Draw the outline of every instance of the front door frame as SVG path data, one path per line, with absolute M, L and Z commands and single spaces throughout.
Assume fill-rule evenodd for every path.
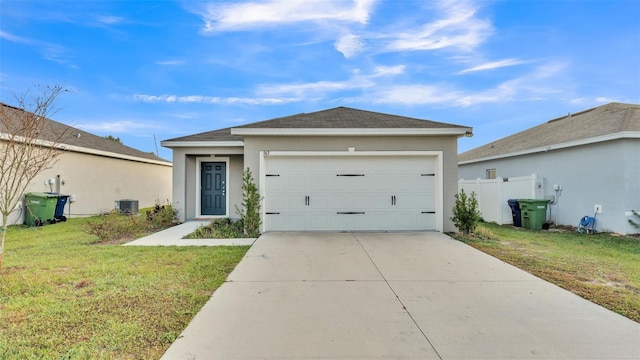
M 220 157 L 212 156 L 210 157 L 198 157 L 196 167 L 196 197 L 195 201 L 196 207 L 196 218 L 211 219 L 229 217 L 229 175 L 230 171 L 229 166 L 229 157 Z M 202 215 L 201 192 L 201 171 L 202 163 L 214 163 L 216 162 L 226 163 L 225 180 L 226 191 L 225 200 L 225 213 L 221 215 Z

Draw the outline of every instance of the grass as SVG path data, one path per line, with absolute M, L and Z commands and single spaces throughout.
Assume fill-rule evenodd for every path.
M 160 357 L 241 259 L 249 247 L 124 247 L 116 245 L 95 245 L 97 237 L 84 232 L 87 223 L 96 219 L 78 218 L 54 225 L 37 228 L 13 226 L 8 229 L 4 266 L 0 271 L 0 359 L 156 359 Z
M 640 239 L 603 233 L 592 235 L 581 234 L 571 231 L 556 232 L 548 231 L 533 231 L 520 228 L 482 223 L 475 233 L 467 237 L 457 233 L 454 237 L 478 249 L 607 308 L 640 323 Z

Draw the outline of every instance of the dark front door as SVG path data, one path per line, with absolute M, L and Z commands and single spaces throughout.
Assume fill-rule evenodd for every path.
M 226 162 L 203 162 L 201 165 L 201 215 L 226 215 Z

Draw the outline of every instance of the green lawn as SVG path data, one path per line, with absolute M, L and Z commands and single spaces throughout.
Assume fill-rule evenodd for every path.
M 0 359 L 156 359 L 160 357 L 246 253 L 249 247 L 124 247 L 117 245 L 94 245 L 96 238 L 83 232 L 83 227 L 89 219 L 71 219 L 67 222 L 38 228 L 10 227 L 7 236 L 4 267 L 0 271 Z
M 640 323 L 640 239 L 631 237 L 616 236 L 609 234 L 586 235 L 571 231 L 564 232 L 534 231 L 508 226 L 500 226 L 493 224 L 481 224 L 476 232 L 481 237 L 454 235 L 459 239 L 478 249 L 568 290 Z

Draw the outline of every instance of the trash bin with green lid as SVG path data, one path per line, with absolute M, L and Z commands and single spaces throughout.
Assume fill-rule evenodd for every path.
M 536 199 L 519 199 L 518 202 L 520 207 L 521 213 L 522 227 L 529 229 L 536 230 L 542 229 L 546 221 L 546 217 L 547 207 L 550 200 Z
M 34 192 L 25 194 L 25 224 L 29 226 L 41 226 L 45 224 L 55 222 L 55 212 L 58 201 L 58 195 Z

